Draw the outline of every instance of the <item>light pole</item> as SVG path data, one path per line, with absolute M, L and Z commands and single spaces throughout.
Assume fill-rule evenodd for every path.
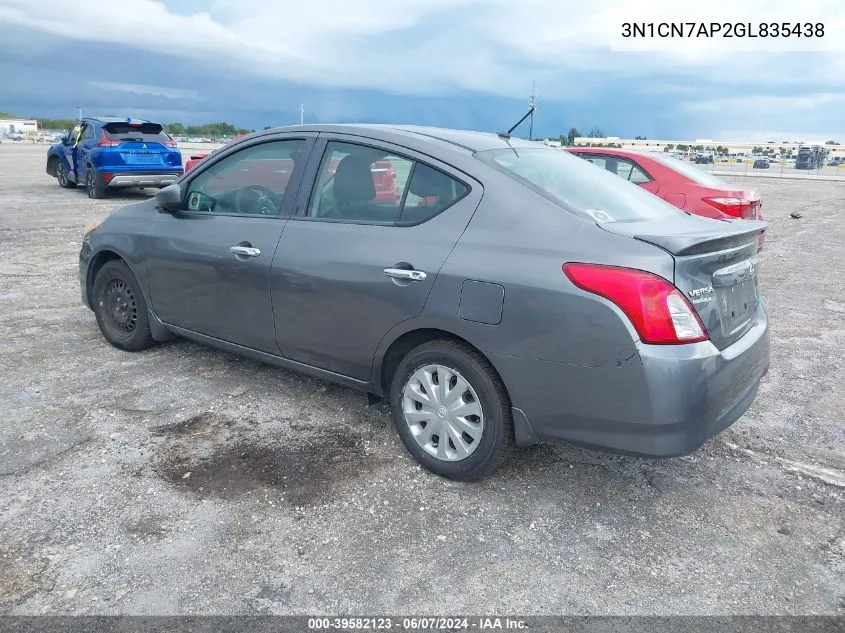
M 82 108 L 81 106 L 77 106 L 78 112 L 78 117 L 80 121 L 83 117 L 83 113 Z
M 529 105 L 530 111 L 529 141 L 533 141 L 533 134 L 534 112 L 536 108 L 535 100 L 536 96 L 536 83 L 532 81 L 532 91 L 531 100 Z
M 301 104 L 300 107 L 300 125 L 303 125 L 304 123 L 304 104 Z

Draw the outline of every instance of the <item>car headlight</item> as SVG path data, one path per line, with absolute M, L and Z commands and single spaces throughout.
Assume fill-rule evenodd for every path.
M 87 236 L 92 232 L 98 228 L 102 223 L 105 218 L 99 218 L 89 221 L 85 226 L 84 231 L 84 235 Z

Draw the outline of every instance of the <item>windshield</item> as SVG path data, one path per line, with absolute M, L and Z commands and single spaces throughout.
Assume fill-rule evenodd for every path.
M 677 215 L 682 212 L 644 189 L 588 162 L 561 150 L 541 148 L 492 150 L 475 153 L 476 157 L 506 174 L 521 184 L 568 209 L 585 213 L 598 222 L 645 220 Z
M 693 164 L 686 162 L 671 156 L 655 152 L 649 155 L 650 158 L 664 164 L 699 184 L 706 186 L 718 188 L 729 188 L 728 184 L 719 178 L 697 167 Z
M 167 143 L 172 143 L 172 140 L 163 129 L 161 125 L 156 123 L 149 123 L 131 124 L 128 122 L 112 122 L 103 126 L 106 136 L 111 140 L 135 141 Z

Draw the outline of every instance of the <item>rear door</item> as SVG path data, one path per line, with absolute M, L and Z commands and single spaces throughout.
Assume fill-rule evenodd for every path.
M 482 196 L 481 185 L 449 166 L 401 147 L 343 135 L 322 135 L 297 203 L 299 213 L 290 219 L 280 241 L 271 276 L 273 310 L 276 317 L 278 346 L 286 358 L 362 380 L 369 380 L 375 351 L 382 338 L 396 325 L 418 315 L 423 309 L 439 270 L 471 218 Z M 400 194 L 399 200 L 379 195 L 372 167 L 392 169 Z
M 176 212 L 159 212 L 147 241 L 147 275 L 150 298 L 156 314 L 166 323 L 222 340 L 269 353 L 278 353 L 270 294 L 270 272 L 274 254 L 287 219 L 292 211 L 298 183 L 314 141 L 314 135 L 301 134 L 294 136 L 255 141 L 227 152 L 192 172 L 184 182 L 184 209 Z M 282 168 L 275 172 L 264 167 L 263 162 Z

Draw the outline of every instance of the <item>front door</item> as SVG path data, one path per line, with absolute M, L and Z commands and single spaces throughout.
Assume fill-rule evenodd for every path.
M 369 380 L 375 351 L 382 338 L 396 325 L 421 313 L 440 268 L 475 211 L 481 197 L 481 187 L 457 171 L 399 147 L 378 144 L 364 145 L 339 135 L 319 144 L 323 154 L 316 169 L 316 153 L 296 206 L 301 211 L 290 219 L 282 236 L 272 270 L 271 285 L 279 348 L 285 357 L 360 380 Z
M 159 212 L 148 240 L 148 288 L 154 311 L 166 323 L 229 342 L 269 353 L 277 353 L 274 321 L 269 288 L 269 276 L 274 254 L 296 195 L 296 187 L 314 139 L 303 137 L 254 142 L 244 148 L 233 148 L 196 170 L 183 184 L 184 210 L 176 212 Z
M 93 149 L 95 144 L 94 135 L 95 129 L 94 124 L 90 122 L 86 122 L 83 127 L 79 140 L 74 150 L 74 165 L 77 182 L 84 183 L 90 160 L 90 153 Z
M 63 151 L 69 179 L 76 182 L 82 182 L 77 176 L 76 168 L 77 164 L 76 158 L 77 154 L 77 145 L 83 130 L 83 123 L 79 121 L 68 133 L 65 141 L 63 144 Z

